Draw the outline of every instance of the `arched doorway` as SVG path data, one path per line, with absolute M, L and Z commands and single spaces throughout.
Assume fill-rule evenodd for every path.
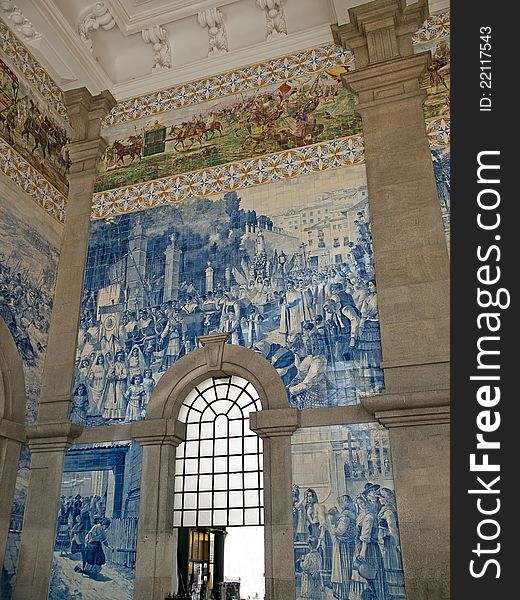
M 203 589 L 208 588 L 220 599 L 223 586 L 235 588 L 226 582 L 232 574 L 236 584 L 237 572 L 241 582 L 241 594 L 260 597 L 264 596 L 263 567 L 263 540 L 258 535 L 258 527 L 263 532 L 263 441 L 249 428 L 249 413 L 261 410 L 259 395 L 249 382 L 237 376 L 210 377 L 196 386 L 185 399 L 178 416 L 179 421 L 186 424 L 186 439 L 178 447 L 175 468 L 174 525 L 179 528 L 178 561 L 178 587 L 184 592 L 196 589 L 203 598 Z M 236 528 L 245 528 L 250 533 L 248 549 L 249 560 L 246 564 L 240 559 L 244 549 L 237 549 Z M 224 555 L 234 561 L 235 565 L 225 564 Z M 262 546 L 256 547 L 255 541 Z
M 24 423 L 26 399 L 25 390 L 25 381 L 22 363 L 17 347 L 5 322 L 0 317 L 0 479 L 2 483 L 2 491 L 0 495 L 0 566 L 4 564 L 4 557 L 10 522 L 12 504 L 15 491 L 16 479 L 21 445 L 25 438 L 25 430 Z
M 143 466 L 141 506 L 138 535 L 135 598 L 162 600 L 169 593 L 177 591 L 177 549 L 180 542 L 176 524 L 197 525 L 207 523 L 213 528 L 219 526 L 216 521 L 227 524 L 230 518 L 240 518 L 243 524 L 248 520 L 261 523 L 261 499 L 263 506 L 266 598 L 270 600 L 290 600 L 295 598 L 290 438 L 298 426 L 298 410 L 289 407 L 285 387 L 277 372 L 263 357 L 245 348 L 227 344 L 227 334 L 200 337 L 203 348 L 192 352 L 170 368 L 160 380 L 150 400 L 145 422 L 156 433 L 138 438 L 143 447 Z M 236 424 L 241 419 L 242 443 L 244 449 L 247 438 L 260 437 L 254 454 L 258 461 L 259 449 L 263 444 L 263 472 L 260 482 L 249 490 L 245 487 L 241 490 L 243 506 L 215 506 L 215 494 L 240 490 L 200 490 L 186 490 L 185 472 L 178 474 L 178 469 L 190 458 L 186 456 L 187 443 L 200 449 L 200 443 L 210 441 L 200 435 L 202 425 L 206 423 L 208 433 L 223 432 L 211 440 L 229 440 L 231 418 L 222 413 L 223 409 L 237 415 Z M 238 391 L 235 398 L 218 398 L 216 393 L 210 392 L 212 403 L 205 402 L 200 391 L 218 387 L 217 381 L 229 391 L 234 386 Z M 236 402 L 241 391 L 249 390 L 249 400 L 241 409 Z M 206 411 L 214 416 L 210 423 L 202 418 Z M 249 420 L 248 430 L 244 428 L 244 407 Z M 191 495 L 189 508 L 185 506 L 185 491 Z M 199 452 L 193 464 L 198 470 L 201 458 Z M 258 462 L 255 473 L 257 482 L 262 471 Z M 208 462 L 207 469 L 216 475 L 215 465 Z M 207 407 L 221 401 L 218 411 Z M 242 470 L 240 477 L 244 483 L 247 470 Z M 196 437 L 191 437 L 190 424 Z M 212 494 L 208 496 L 201 499 L 200 494 Z M 201 500 L 211 506 L 201 506 Z M 198 476 L 210 474 L 199 471 Z M 227 475 L 231 473 L 228 462 Z M 223 416 L 229 421 L 224 425 Z

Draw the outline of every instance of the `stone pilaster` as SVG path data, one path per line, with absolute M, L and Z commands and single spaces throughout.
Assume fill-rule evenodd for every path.
M 106 91 L 93 97 L 86 88 L 65 92 L 65 100 L 73 129 L 73 140 L 68 147 L 72 163 L 69 176 L 69 190 L 51 320 L 39 403 L 38 422 L 58 422 L 67 421 L 74 375 L 74 365 L 77 343 L 85 266 L 88 244 L 91 204 L 96 171 L 96 162 L 105 150 L 106 143 L 100 136 L 101 121 L 114 105 L 115 101 L 110 93 Z
M 0 564 L 3 565 L 11 517 L 12 506 L 16 483 L 17 471 L 20 455 L 21 445 L 25 440 L 25 429 L 24 425 L 6 419 L 0 418 L 0 480 L 1 484 L 0 503 Z
M 363 400 L 363 406 L 389 427 L 408 600 L 437 600 L 448 598 L 449 572 L 447 559 L 449 534 L 448 500 L 449 492 L 449 262 L 423 113 L 424 92 L 418 84 L 429 63 L 430 53 L 413 54 L 412 35 L 427 17 L 427 0 L 421 0 L 408 6 L 406 0 L 376 0 L 349 10 L 350 24 L 332 27 L 335 42 L 354 52 L 356 69 L 342 76 L 345 86 L 358 96 L 357 110 L 362 118 L 378 299 L 386 390 L 382 396 Z
M 48 594 L 56 533 L 56 526 L 65 453 L 79 433 L 81 428 L 69 423 L 33 425 L 27 428 L 27 437 L 31 455 L 31 466 L 18 565 L 13 600 L 25 600 L 29 598 L 47 598 Z
M 138 526 L 137 555 L 134 594 L 134 600 L 163 600 L 169 594 L 177 591 L 177 532 L 173 524 L 174 484 L 176 449 L 185 438 L 185 424 L 174 420 L 153 420 L 142 422 L 139 434 L 135 439 L 141 444 L 143 450 L 140 505 Z
M 264 410 L 250 414 L 250 428 L 263 439 L 264 473 L 264 504 L 265 566 L 266 600 L 295 600 L 296 594 L 294 559 L 294 542 L 292 503 L 292 479 L 291 436 L 299 426 L 299 413 L 296 408 Z

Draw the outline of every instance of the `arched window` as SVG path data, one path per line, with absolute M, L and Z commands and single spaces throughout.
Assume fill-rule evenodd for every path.
M 188 394 L 179 412 L 178 419 L 186 424 L 186 441 L 178 446 L 175 473 L 174 523 L 178 527 L 263 525 L 263 468 L 262 441 L 249 427 L 248 413 L 262 409 L 257 392 L 249 382 L 237 376 L 209 378 L 198 385 Z

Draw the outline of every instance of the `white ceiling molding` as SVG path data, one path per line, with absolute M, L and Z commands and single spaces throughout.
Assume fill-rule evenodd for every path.
M 113 29 L 116 24 L 115 20 L 107 6 L 102 2 L 98 2 L 85 10 L 81 15 L 78 22 L 78 31 L 81 39 L 91 53 L 93 50 L 93 42 L 91 38 L 91 32 L 100 28 L 106 31 Z
M 269 41 L 287 35 L 287 28 L 284 10 L 282 3 L 283 0 L 256 0 L 256 4 L 265 12 L 267 35 L 266 40 Z
M 198 21 L 201 26 L 208 28 L 209 40 L 209 44 L 208 57 L 212 57 L 219 56 L 228 52 L 228 44 L 226 31 L 222 12 L 216 7 L 212 7 L 198 13 Z
M 195 80 L 260 62 L 264 62 L 300 50 L 334 43 L 329 24 L 325 24 L 302 32 L 287 35 L 270 43 L 267 52 L 265 43 L 252 45 L 245 49 L 230 51 L 223 55 L 202 61 L 196 62 L 158 74 L 151 75 L 145 78 L 114 85 L 111 91 L 116 100 L 131 98 L 153 91 L 164 89 L 178 84 Z
M 60 45 L 61 57 L 60 62 L 66 61 L 68 71 L 75 74 L 75 79 L 68 78 L 72 81 L 80 81 L 79 85 L 86 86 L 95 95 L 106 89 L 111 89 L 112 83 L 102 68 L 89 51 L 85 52 L 85 47 L 77 31 L 67 20 L 53 0 L 33 0 L 31 4 L 35 17 L 41 18 L 41 28 L 45 27 L 49 33 L 48 37 L 56 42 L 55 46 Z M 46 64 L 52 72 L 60 74 L 61 66 L 53 58 L 52 54 L 39 57 L 46 60 Z M 68 84 L 62 81 L 60 84 L 64 90 L 78 87 L 78 83 Z
M 162 3 L 147 1 L 145 4 L 149 6 L 140 9 L 137 5 L 141 2 L 131 2 L 131 0 L 104 0 L 110 5 L 112 13 L 121 31 L 127 35 L 141 31 L 145 27 L 149 27 L 158 24 L 172 22 L 196 15 L 202 11 L 215 6 L 215 0 L 168 0 Z M 218 5 L 220 7 L 238 2 L 240 0 L 219 0 Z M 128 9 L 130 4 L 133 4 L 133 10 Z
M 172 61 L 171 50 L 168 33 L 162 26 L 158 25 L 142 31 L 142 38 L 144 42 L 152 44 L 154 53 L 154 63 L 152 69 L 152 73 L 170 70 Z
M 9 21 L 10 21 L 14 29 L 25 43 L 37 40 L 41 38 L 41 33 L 37 32 L 31 22 L 25 17 L 23 12 L 15 3 L 10 0 L 0 0 L 0 9 L 4 14 L 3 16 Z
M 39 60 L 64 90 L 85 86 L 95 95 L 106 88 L 119 100 L 142 95 L 174 85 L 280 57 L 301 50 L 332 43 L 330 24 L 335 21 L 329 0 L 267 0 L 262 8 L 255 0 L 108 0 L 96 3 L 91 0 L 16 0 L 24 15 L 42 35 L 41 42 L 33 48 Z M 152 19 L 133 22 L 131 34 L 120 20 L 115 4 L 133 18 L 136 14 L 155 15 Z M 157 15 L 165 14 L 166 8 L 174 20 L 158 21 Z M 268 31 L 268 19 L 278 16 L 277 24 L 272 22 L 273 32 Z M 78 29 L 78 21 L 83 23 L 83 42 Z

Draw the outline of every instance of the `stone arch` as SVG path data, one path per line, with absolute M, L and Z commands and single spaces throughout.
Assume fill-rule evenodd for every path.
M 260 399 L 263 410 L 250 414 L 250 427 L 263 439 L 264 457 L 264 510 L 266 598 L 270 600 L 295 600 L 295 575 L 293 537 L 291 435 L 298 428 L 299 414 L 297 410 L 289 407 L 285 385 L 272 365 L 260 355 L 244 347 L 227 344 L 227 333 L 199 337 L 203 347 L 190 353 L 172 366 L 160 379 L 150 399 L 144 424 L 149 433 L 137 437 L 143 448 L 143 459 L 135 589 L 134 595 L 137 600 L 146 599 L 161 600 L 176 588 L 175 558 L 177 537 L 173 522 L 174 477 L 176 448 L 185 439 L 185 426 L 176 419 L 187 395 L 196 385 L 213 376 L 239 376 L 254 385 Z
M 0 566 L 4 561 L 5 549 L 9 528 L 12 504 L 15 490 L 17 471 L 21 445 L 25 438 L 25 429 L 24 425 L 26 398 L 25 383 L 22 361 L 11 333 L 4 320 L 0 316 L 0 479 L 2 483 L 2 492 L 0 496 Z
M 250 349 L 225 343 L 228 334 L 216 334 L 199 338 L 205 346 L 188 354 L 177 362 L 162 376 L 152 394 L 147 410 L 146 419 L 176 419 L 180 408 L 186 396 L 198 383 L 212 376 L 235 375 L 244 378 L 254 386 L 259 395 L 263 410 L 289 408 L 286 389 L 275 368 L 263 357 Z
M 24 422 L 26 400 L 25 385 L 25 380 L 22 361 L 14 340 L 8 327 L 0 316 L 0 420 L 6 420 L 17 423 L 23 424 Z

